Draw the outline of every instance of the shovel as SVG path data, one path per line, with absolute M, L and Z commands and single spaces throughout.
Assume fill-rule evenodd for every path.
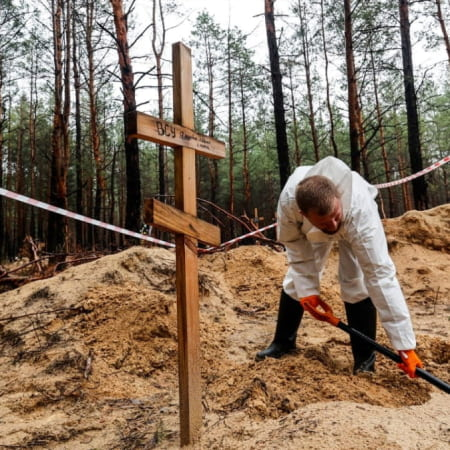
M 307 297 L 301 301 L 303 308 L 309 312 L 316 319 L 327 322 L 341 329 L 351 335 L 356 336 L 368 343 L 377 351 L 398 363 L 402 362 L 401 358 L 398 354 L 383 346 L 357 330 L 344 323 L 334 316 L 331 307 L 325 302 L 319 298 L 317 298 L 317 305 L 313 305 L 308 297 Z M 450 393 L 450 385 L 429 373 L 425 370 L 420 368 L 416 368 L 415 375 L 427 381 L 447 393 Z

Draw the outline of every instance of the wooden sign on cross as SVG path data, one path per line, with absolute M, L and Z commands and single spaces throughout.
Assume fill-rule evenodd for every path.
M 196 152 L 211 158 L 223 158 L 225 154 L 225 144 L 210 137 L 201 135 L 193 131 L 194 125 L 191 52 L 189 48 L 179 42 L 172 45 L 173 67 L 173 92 L 174 124 L 139 112 L 131 118 L 128 133 L 129 138 L 139 138 L 174 147 L 175 151 L 175 208 L 152 199 L 145 202 L 144 219 L 147 223 L 161 229 L 175 233 L 176 247 L 176 279 L 177 301 L 179 378 L 180 416 L 180 440 L 182 446 L 194 444 L 199 441 L 202 422 L 200 361 L 199 303 L 197 240 L 212 245 L 220 245 L 220 229 L 197 218 L 196 191 L 196 171 L 195 158 Z

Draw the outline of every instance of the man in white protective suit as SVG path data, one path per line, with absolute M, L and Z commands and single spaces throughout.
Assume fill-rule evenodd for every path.
M 334 242 L 338 242 L 339 260 L 338 274 L 348 325 L 375 340 L 376 334 L 377 312 L 393 347 L 398 351 L 403 362 L 398 365 L 411 377 L 415 376 L 416 367 L 422 367 L 422 363 L 415 352 L 416 342 L 408 309 L 396 275 L 396 269 L 389 255 L 386 239 L 375 199 L 378 190 L 338 159 L 330 156 L 323 159 L 313 166 L 298 167 L 289 178 L 280 195 L 277 212 L 278 240 L 285 245 L 289 266 L 283 284 L 274 339 L 269 347 L 257 353 L 256 360 L 262 360 L 268 357 L 278 358 L 295 349 L 297 332 L 304 312 L 300 302 L 303 298 L 320 295 L 320 278 L 328 255 Z M 351 347 L 354 360 L 353 373 L 373 372 L 375 368 L 375 351 L 366 341 L 351 335 Z

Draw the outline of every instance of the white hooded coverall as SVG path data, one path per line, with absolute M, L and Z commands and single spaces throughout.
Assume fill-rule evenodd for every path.
M 323 159 L 313 166 L 298 167 L 289 178 L 279 198 L 277 213 L 277 227 L 278 240 L 285 245 L 289 266 L 283 284 L 284 292 L 294 299 L 320 294 L 320 279 L 326 260 L 334 241 L 339 243 L 339 269 L 338 273 L 342 298 L 345 302 L 356 303 L 370 296 L 378 312 L 382 324 L 396 350 L 414 349 L 416 345 L 415 337 L 408 309 L 396 275 L 395 267 L 389 255 L 386 239 L 376 203 L 377 189 L 371 185 L 339 159 L 330 156 Z M 343 207 L 343 219 L 339 231 L 332 235 L 327 234 L 312 225 L 300 212 L 295 199 L 296 187 L 301 180 L 311 175 L 322 175 L 332 180 L 340 193 Z

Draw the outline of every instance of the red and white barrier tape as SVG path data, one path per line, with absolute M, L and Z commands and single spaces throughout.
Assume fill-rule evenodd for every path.
M 439 161 L 424 169 L 420 171 L 415 174 L 409 176 L 402 179 L 390 182 L 374 185 L 377 188 L 384 188 L 393 186 L 405 183 L 423 175 L 441 166 L 450 161 L 450 154 Z
M 46 210 L 74 219 L 109 230 L 154 243 L 168 247 L 174 248 L 175 244 L 166 242 L 155 238 L 119 227 L 79 214 L 68 211 L 40 201 L 35 200 L 20 194 L 15 193 L 6 189 L 0 188 L 0 195 Z
M 35 200 L 20 194 L 15 193 L 6 189 L 0 188 L 0 195 L 34 206 L 77 220 L 112 231 L 116 232 L 164 246 L 174 248 L 175 244 L 160 240 L 144 234 L 138 233 L 78 214 L 54 206 L 40 201 Z M 450 155 L 415 174 L 396 181 L 374 185 L 376 188 L 383 188 L 401 184 L 409 181 L 425 174 L 441 166 L 450 161 Z M 209 247 L 205 249 L 199 249 L 199 252 L 206 253 L 235 244 L 236 242 L 263 232 L 278 225 L 274 223 L 272 224 L 238 237 L 224 243 L 217 247 Z
M 220 249 L 234 244 L 239 241 L 244 239 L 255 235 L 268 230 L 269 229 L 274 227 L 277 226 L 277 222 L 272 224 L 264 227 L 233 239 L 224 243 L 220 244 L 220 246 L 216 247 L 209 247 L 205 249 L 199 249 L 199 252 L 203 253 L 207 253 L 217 249 Z
M 387 183 L 379 184 L 374 186 L 378 188 L 383 188 L 401 184 L 421 176 L 433 170 L 434 170 L 448 162 L 450 162 L 450 154 L 439 161 L 433 164 L 427 168 L 413 175 L 406 177 L 405 178 Z M 274 224 L 270 225 L 236 238 L 221 244 L 218 248 L 223 248 L 234 244 L 239 241 L 257 234 L 267 230 L 278 225 L 275 222 Z M 209 248 L 200 250 L 203 252 L 209 252 L 214 250 L 215 248 L 211 247 Z
M 98 220 L 51 205 L 5 189 L 0 187 L 0 195 L 15 200 L 58 214 L 96 226 L 112 231 L 116 232 L 164 246 L 174 248 L 175 244 L 154 238 L 150 236 L 138 233 L 119 227 Z M 276 223 L 273 224 L 239 237 L 222 244 L 218 248 L 222 248 L 259 233 L 276 226 Z M 206 249 L 199 249 L 200 251 L 205 253 L 213 250 L 215 248 L 211 247 Z

